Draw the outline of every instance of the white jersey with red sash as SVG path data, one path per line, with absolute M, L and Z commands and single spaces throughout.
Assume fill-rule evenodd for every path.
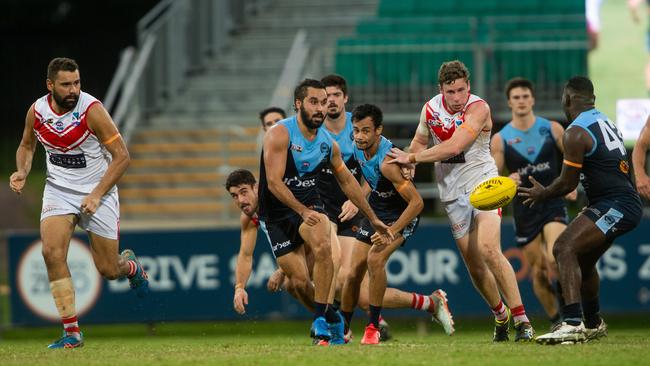
M 87 113 L 93 104 L 101 102 L 89 94 L 81 92 L 76 106 L 71 110 L 63 114 L 58 114 L 51 108 L 52 98 L 50 94 L 41 97 L 34 104 L 35 121 L 34 126 L 34 133 L 45 149 L 47 156 L 47 179 L 48 183 L 82 193 L 90 193 L 105 174 L 111 157 L 95 135 L 89 128 L 87 122 Z
M 498 175 L 497 167 L 490 153 L 490 130 L 478 131 L 478 136 L 474 142 L 460 154 L 447 160 L 435 163 L 435 176 L 439 189 L 441 201 L 446 202 L 456 200 L 460 195 L 467 194 L 482 180 L 488 177 Z M 425 104 L 426 118 L 426 125 L 436 145 L 449 139 L 460 127 L 464 122 L 465 112 L 469 106 L 475 103 L 486 103 L 479 97 L 471 93 L 468 101 L 462 110 L 455 113 L 448 110 L 442 94 L 438 94 Z

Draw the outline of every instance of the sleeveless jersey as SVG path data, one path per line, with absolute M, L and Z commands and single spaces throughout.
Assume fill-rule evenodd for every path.
M 581 128 L 587 131 L 593 141 L 593 147 L 585 156 L 580 177 L 590 205 L 597 203 L 600 199 L 614 199 L 622 196 L 640 201 L 638 194 L 631 180 L 627 155 L 622 136 L 613 123 L 603 114 L 594 108 L 581 113 L 567 128 Z
M 34 104 L 35 121 L 33 129 L 36 137 L 45 148 L 47 159 L 47 181 L 52 184 L 82 193 L 90 193 L 104 175 L 111 160 L 110 155 L 87 125 L 87 112 L 92 105 L 100 102 L 88 93 L 81 92 L 76 106 L 71 110 L 63 114 L 57 114 L 51 107 L 52 100 L 50 94 L 40 97 Z
M 372 189 L 370 196 L 368 200 L 369 204 L 379 219 L 392 221 L 399 217 L 406 208 L 408 204 L 401 196 L 394 187 L 393 183 L 382 174 L 380 168 L 387 154 L 393 146 L 391 141 L 381 136 L 378 149 L 374 156 L 367 160 L 363 151 L 355 147 L 355 157 L 359 164 L 364 177 Z
M 303 135 L 298 126 L 297 116 L 293 116 L 277 123 L 286 128 L 289 136 L 289 143 L 287 147 L 287 153 L 286 166 L 283 181 L 298 201 L 307 206 L 323 206 L 317 188 L 319 182 L 319 176 L 323 168 L 329 164 L 331 156 L 332 144 L 331 137 L 322 127 L 318 129 L 315 138 L 311 141 L 307 140 Z M 259 201 L 259 218 L 263 221 L 274 222 L 286 219 L 297 213 L 276 198 L 268 187 L 263 156 L 265 151 L 262 151 L 262 157 L 260 166 Z
M 560 168 L 558 164 L 561 154 L 552 133 L 550 121 L 537 116 L 534 123 L 528 130 L 523 131 L 513 127 L 511 122 L 505 125 L 499 132 L 502 138 L 505 164 L 508 170 L 512 173 L 516 172 L 520 174 L 522 187 L 532 187 L 528 176 L 532 176 L 544 186 L 550 185 L 555 178 L 559 176 Z M 522 197 L 516 196 L 513 201 L 515 218 L 525 219 L 531 215 L 536 215 L 547 212 L 551 209 L 565 206 L 563 198 L 559 197 L 546 201 L 537 203 L 531 208 L 524 205 Z
M 348 198 L 341 189 L 329 165 L 325 165 L 322 170 L 318 186 L 319 192 L 327 213 L 336 217 L 341 213 L 341 207 Z M 362 175 L 358 164 L 354 156 L 355 145 L 353 136 L 352 115 L 350 112 L 346 112 L 346 121 L 344 129 L 338 134 L 334 134 L 323 125 L 322 130 L 327 132 L 338 144 L 341 152 L 342 158 L 348 168 L 358 181 Z
M 490 131 L 480 131 L 475 141 L 461 154 L 441 162 L 435 162 L 435 176 L 439 189 L 441 201 L 445 202 L 455 200 L 458 196 L 469 193 L 480 181 L 487 178 L 485 175 L 494 176 L 498 174 L 495 162 L 491 156 L 489 148 L 490 140 Z M 425 104 L 426 118 L 426 123 L 435 145 L 448 140 L 464 122 L 465 112 L 470 105 L 484 102 L 480 97 L 471 94 L 465 106 L 461 111 L 454 113 L 447 109 L 442 94 L 438 94 Z

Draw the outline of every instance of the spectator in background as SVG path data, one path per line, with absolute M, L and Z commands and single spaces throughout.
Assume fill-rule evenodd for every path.
M 279 121 L 286 118 L 286 112 L 282 108 L 276 107 L 268 107 L 260 112 L 259 116 L 262 126 L 263 131 L 265 132 Z
M 603 0 L 586 0 L 585 4 L 586 14 L 587 30 L 589 38 L 589 51 L 597 49 L 601 23 L 600 20 L 600 10 Z
M 638 12 L 639 7 L 643 0 L 628 0 L 628 7 L 630 11 L 633 21 L 638 24 L 640 23 L 640 18 Z M 649 94 L 650 94 L 650 58 L 646 61 L 645 72 L 645 84 Z M 650 53 L 650 29 L 647 30 L 646 47 Z M 646 4 L 650 5 L 650 0 L 646 0 Z M 647 7 L 646 11 L 650 11 L 650 7 Z

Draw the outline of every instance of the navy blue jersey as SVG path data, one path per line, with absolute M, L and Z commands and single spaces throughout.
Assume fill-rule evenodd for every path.
M 552 134 L 551 121 L 537 116 L 534 123 L 528 130 L 522 131 L 512 126 L 511 121 L 499 131 L 502 139 L 505 165 L 510 173 L 518 172 L 521 177 L 521 187 L 532 187 L 528 177 L 532 176 L 544 186 L 550 185 L 555 178 L 559 176 L 560 170 L 559 161 L 561 153 Z M 565 206 L 564 199 L 560 197 L 537 203 L 531 208 L 523 205 L 524 198 L 515 195 L 513 202 L 515 220 L 520 219 L 525 220 L 542 213 Z
M 585 190 L 590 205 L 594 204 L 603 199 L 616 199 L 621 197 L 640 202 L 638 194 L 631 180 L 627 155 L 622 136 L 613 123 L 603 114 L 594 108 L 581 113 L 567 128 L 581 128 L 588 132 L 593 142 L 593 147 L 585 156 L 580 176 L 581 182 Z
M 372 189 L 369 199 L 369 204 L 380 220 L 384 222 L 393 221 L 397 219 L 409 204 L 399 195 L 392 182 L 382 174 L 380 168 L 387 154 L 393 146 L 391 141 L 381 136 L 376 154 L 369 160 L 366 159 L 363 151 L 355 147 L 355 157 L 361 168 L 364 178 L 368 183 Z
M 277 123 L 287 128 L 289 136 L 289 141 L 285 172 L 283 181 L 298 201 L 306 206 L 316 208 L 322 206 L 317 187 L 320 173 L 325 166 L 329 165 L 331 156 L 332 146 L 332 139 L 322 128 L 318 129 L 316 136 L 313 141 L 306 140 L 299 128 L 297 118 L 293 116 Z M 290 217 L 296 213 L 275 197 L 268 187 L 263 156 L 263 150 L 260 168 L 259 199 L 259 216 L 262 221 L 276 222 Z
M 320 180 L 318 186 L 319 192 L 327 213 L 330 218 L 335 219 L 341 214 L 341 206 L 348 199 L 341 189 L 329 165 L 322 168 Z M 338 143 L 341 152 L 342 158 L 348 168 L 358 181 L 361 177 L 361 171 L 357 162 L 354 156 L 354 151 L 355 147 L 353 135 L 352 116 L 351 112 L 346 112 L 346 121 L 344 129 L 338 134 L 335 134 L 322 127 L 323 130 L 328 132 L 333 139 Z

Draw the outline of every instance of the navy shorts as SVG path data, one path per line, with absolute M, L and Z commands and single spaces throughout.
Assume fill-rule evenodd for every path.
M 356 236 L 356 239 L 367 244 L 372 245 L 371 236 L 376 232 L 374 228 L 370 224 L 368 219 L 364 218 L 362 221 Z M 418 226 L 419 220 L 419 216 L 413 219 L 400 233 L 404 239 L 402 246 L 405 244 L 407 239 L 414 234 Z M 392 225 L 397 219 L 392 220 L 381 220 L 387 225 Z
M 550 209 L 543 214 L 539 213 L 532 215 L 527 215 L 524 217 L 519 217 L 515 216 L 515 233 L 517 246 L 523 247 L 532 242 L 548 223 L 557 222 L 567 225 L 569 221 L 567 210 L 565 206 Z
M 268 222 L 260 221 L 260 227 L 266 235 L 275 259 L 289 253 L 299 248 L 304 242 L 304 240 L 299 232 L 299 228 L 303 221 L 301 216 L 296 214 L 284 220 L 276 222 Z
M 640 200 L 629 199 L 603 199 L 586 207 L 581 213 L 593 221 L 597 227 L 605 236 L 607 241 L 611 242 L 616 238 L 634 229 L 639 223 L 642 217 L 642 209 Z
M 365 217 L 360 213 L 359 213 L 351 219 L 344 222 L 342 222 L 337 218 L 333 218 L 328 214 L 329 220 L 337 225 L 337 236 L 352 237 L 356 237 L 358 231 L 362 221 Z

